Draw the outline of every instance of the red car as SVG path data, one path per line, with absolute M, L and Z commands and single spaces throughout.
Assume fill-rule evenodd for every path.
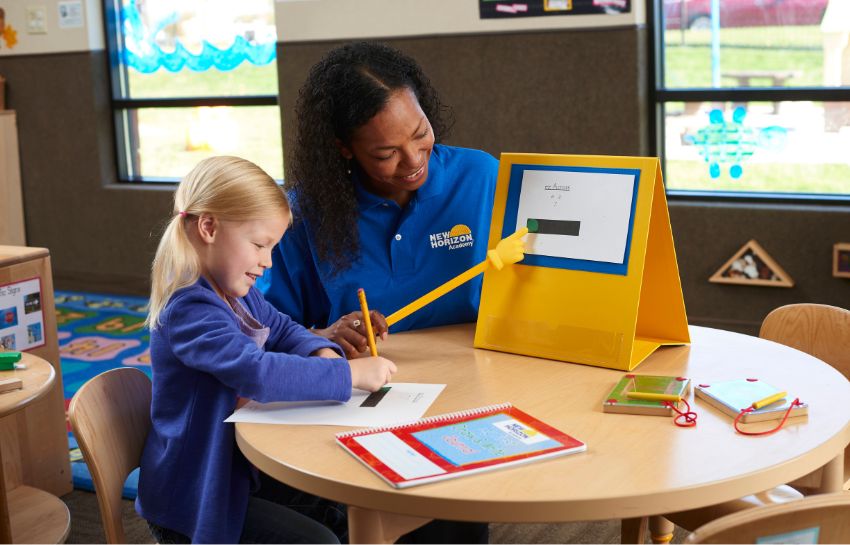
M 720 24 L 721 28 L 763 26 L 815 25 L 821 22 L 828 0 L 719 0 Z M 663 0 L 665 23 L 665 28 L 670 29 L 682 28 L 682 21 L 686 21 L 685 27 L 692 29 L 707 29 L 711 27 L 711 0 Z

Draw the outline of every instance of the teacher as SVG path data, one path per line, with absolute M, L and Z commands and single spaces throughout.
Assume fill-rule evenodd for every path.
M 383 313 L 389 314 L 485 259 L 498 162 L 486 152 L 440 144 L 448 132 L 450 112 L 414 59 L 386 45 L 362 42 L 337 47 L 313 66 L 296 102 L 297 130 L 286 186 L 292 200 L 295 221 L 273 252 L 273 266 L 258 284 L 271 304 L 317 333 L 338 343 L 350 358 L 366 352 L 367 341 L 357 296 L 358 287 L 366 291 L 376 334 L 385 338 L 388 329 Z M 394 332 L 476 320 L 482 279 L 477 277 L 392 326 Z

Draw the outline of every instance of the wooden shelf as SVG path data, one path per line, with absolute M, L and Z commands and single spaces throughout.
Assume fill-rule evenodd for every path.
M 63 543 L 69 534 L 70 526 L 70 513 L 65 503 L 60 499 L 47 492 L 23 485 L 7 492 L 13 543 Z
M 70 527 L 70 516 L 67 506 L 53 493 L 21 483 L 22 461 L 29 455 L 14 447 L 20 444 L 13 441 L 15 433 L 5 433 L 5 429 L 11 428 L 13 432 L 21 430 L 16 419 L 21 416 L 24 430 L 28 424 L 38 430 L 32 438 L 34 442 L 45 441 L 45 425 L 34 424 L 35 419 L 26 419 L 27 412 L 48 394 L 56 391 L 57 373 L 49 362 L 33 354 L 24 352 L 22 356 L 22 367 L 0 373 L 3 377 L 21 379 L 22 389 L 3 394 L 0 398 L 0 421 L 4 425 L 3 444 L 0 453 L 5 452 L 5 457 L 0 454 L 0 543 L 62 543 L 67 537 Z M 68 462 L 66 445 L 64 463 Z M 46 460 L 48 456 L 42 456 L 39 460 Z
M 0 244 L 24 246 L 26 244 L 25 223 L 22 194 L 16 117 L 13 110 L 0 111 Z

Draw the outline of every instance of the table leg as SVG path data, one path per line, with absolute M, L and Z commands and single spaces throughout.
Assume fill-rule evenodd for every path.
M 649 518 L 649 528 L 652 542 L 658 544 L 665 544 L 670 542 L 673 538 L 674 524 L 662 516 L 653 516 Z
M 347 509 L 349 532 L 349 542 L 353 544 L 362 543 L 393 543 L 401 536 L 424 525 L 433 519 L 394 514 L 349 505 Z
M 844 483 L 844 451 L 842 450 L 840 454 L 833 459 L 824 466 L 818 493 L 833 493 L 842 491 Z
M 645 542 L 648 517 L 639 517 L 641 518 L 621 519 L 621 543 L 626 544 L 644 544 Z
M 2 452 L 0 452 L 0 543 L 8 544 L 12 543 L 11 522 L 10 520 L 8 496 L 7 496 L 5 476 L 3 467 Z

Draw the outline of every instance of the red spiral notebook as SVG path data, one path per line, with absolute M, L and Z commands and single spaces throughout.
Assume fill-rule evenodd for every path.
M 404 424 L 357 430 L 336 434 L 336 441 L 347 451 L 393 487 L 403 488 L 564 455 L 587 450 L 584 443 L 540 421 L 508 403 L 430 417 Z

